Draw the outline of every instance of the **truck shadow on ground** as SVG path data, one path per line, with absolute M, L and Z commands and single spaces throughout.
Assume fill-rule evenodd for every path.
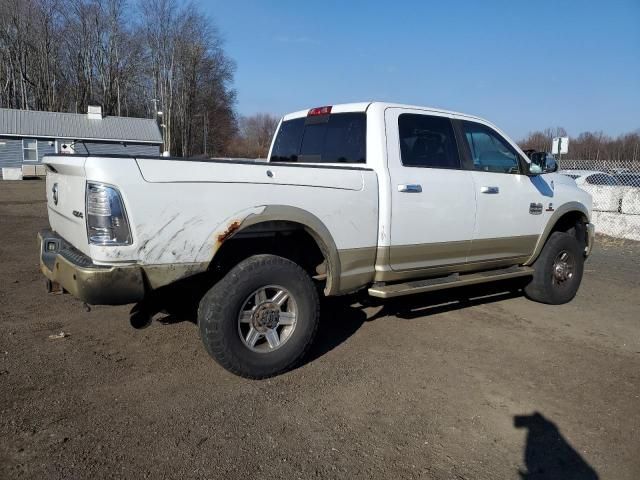
M 538 412 L 528 415 L 520 415 L 514 416 L 514 427 L 527 429 L 526 445 L 524 451 L 524 460 L 526 471 L 519 470 L 520 478 L 524 480 L 597 480 L 600 476 L 568 442 L 563 436 L 555 424 Z
M 451 289 L 424 294 L 411 295 L 388 300 L 375 299 L 364 294 L 322 298 L 320 324 L 314 344 L 299 366 L 309 363 L 325 355 L 348 339 L 366 322 L 376 321 L 391 317 L 409 320 L 425 318 L 435 315 L 481 305 L 489 304 L 523 296 L 523 283 L 512 280 Z M 151 308 L 155 320 L 165 325 L 183 322 L 197 323 L 197 312 L 195 308 L 181 308 L 185 305 L 193 306 L 198 304 L 201 293 L 188 288 L 161 293 L 159 301 Z M 163 312 L 158 315 L 154 312 Z
M 477 305 L 483 305 L 523 296 L 522 285 L 513 280 L 440 291 L 426 294 L 413 295 L 387 300 L 376 299 L 359 295 L 325 298 L 322 303 L 320 324 L 315 342 L 302 364 L 309 363 L 326 354 L 350 338 L 364 323 L 383 319 L 389 317 L 411 320 L 467 308 Z

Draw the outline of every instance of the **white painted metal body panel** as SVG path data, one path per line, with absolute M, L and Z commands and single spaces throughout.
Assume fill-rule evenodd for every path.
M 553 191 L 548 183 L 541 176 L 531 177 L 524 175 L 478 171 L 472 171 L 472 177 L 477 199 L 477 205 L 474 235 L 474 239 L 485 239 L 534 235 L 540 234 L 550 214 L 546 210 L 549 203 L 553 203 Z M 533 215 L 529 213 L 531 203 L 542 203 L 544 208 L 542 215 Z M 483 193 L 488 188 L 496 188 L 498 193 Z
M 389 175 L 391 208 L 390 245 L 394 247 L 449 242 L 470 242 L 474 230 L 476 202 L 471 171 L 460 170 L 403 166 L 401 158 L 398 124 L 398 118 L 402 113 L 424 114 L 448 118 L 447 114 L 402 108 L 388 108 L 385 112 L 387 163 Z M 392 270 L 400 270 L 411 268 L 428 268 L 444 263 L 464 263 L 466 259 L 466 249 L 452 249 L 460 257 L 435 260 L 427 256 L 421 259 L 410 261 L 405 257 L 399 259 L 393 254 L 398 249 L 392 249 L 390 258 Z M 420 191 L 400 191 L 414 184 Z
M 143 177 L 147 182 L 158 183 L 243 183 L 278 185 L 292 185 L 352 190 L 362 190 L 363 186 L 362 176 L 352 171 L 341 168 L 331 169 L 321 169 L 297 165 L 291 166 L 278 165 L 264 161 L 238 163 L 222 161 L 218 162 L 169 160 L 161 161 L 154 159 L 137 159 Z
M 86 180 L 107 183 L 118 187 L 122 195 L 132 229 L 133 245 L 118 247 L 90 246 L 90 255 L 95 261 L 104 263 L 123 262 L 139 262 L 143 264 L 159 264 L 209 262 L 215 253 L 217 235 L 223 233 L 230 223 L 260 213 L 268 206 L 292 206 L 306 211 L 318 218 L 330 232 L 338 250 L 376 246 L 378 203 L 376 173 L 370 170 L 311 168 L 292 166 L 241 165 L 229 162 L 189 162 L 177 160 L 161 160 L 105 159 L 90 157 L 86 163 Z M 295 174 L 300 185 L 277 183 L 282 178 L 291 178 Z M 145 181 L 140 171 L 150 178 L 157 178 L 158 182 Z M 274 173 L 273 179 L 266 175 L 267 168 Z M 172 183 L 166 183 L 170 177 L 180 179 Z
M 55 159 L 55 172 L 49 171 L 46 176 L 46 193 L 49 222 L 53 230 L 64 234 L 64 238 L 78 249 L 87 255 L 91 253 L 88 245 L 86 227 L 84 216 L 85 206 L 85 174 L 84 165 L 87 158 L 74 156 L 60 156 Z M 74 211 L 82 213 L 82 218 L 73 214 Z M 54 198 L 54 189 L 58 200 L 56 204 Z M 46 156 L 43 163 L 48 163 Z

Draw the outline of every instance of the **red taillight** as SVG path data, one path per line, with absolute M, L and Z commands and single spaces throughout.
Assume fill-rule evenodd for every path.
M 313 108 L 309 110 L 308 115 L 309 116 L 327 115 L 331 113 L 332 106 L 322 106 L 324 107 L 319 107 Z

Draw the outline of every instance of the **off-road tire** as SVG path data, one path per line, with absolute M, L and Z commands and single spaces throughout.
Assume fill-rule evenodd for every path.
M 531 281 L 523 290 L 529 299 L 543 303 L 556 305 L 567 303 L 574 298 L 580 285 L 583 273 L 584 263 L 583 247 L 573 234 L 562 232 L 554 232 L 550 236 L 537 259 L 532 266 L 535 270 Z M 561 283 L 556 277 L 555 270 L 555 265 L 558 258 L 563 252 L 567 253 L 573 263 L 572 276 Z
M 273 255 L 257 255 L 245 259 L 233 268 L 204 295 L 200 302 L 198 312 L 198 324 L 202 340 L 207 351 L 222 367 L 235 374 L 246 378 L 261 379 L 280 374 L 294 367 L 304 356 L 311 345 L 317 330 L 319 319 L 319 301 L 315 285 L 307 273 L 295 263 L 285 258 Z M 266 353 L 252 351 L 243 342 L 238 331 L 238 316 L 245 300 L 258 289 L 273 284 L 279 285 L 287 289 L 295 300 L 298 312 L 295 328 L 287 342 L 277 349 Z

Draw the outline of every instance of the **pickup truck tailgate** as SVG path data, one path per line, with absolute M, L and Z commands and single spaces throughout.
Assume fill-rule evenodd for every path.
M 85 185 L 86 181 L 84 165 L 86 158 L 73 156 L 68 156 L 45 157 L 43 162 L 50 167 L 47 172 L 46 181 L 46 193 L 49 222 L 53 230 L 79 250 L 88 255 L 89 251 L 85 220 Z

